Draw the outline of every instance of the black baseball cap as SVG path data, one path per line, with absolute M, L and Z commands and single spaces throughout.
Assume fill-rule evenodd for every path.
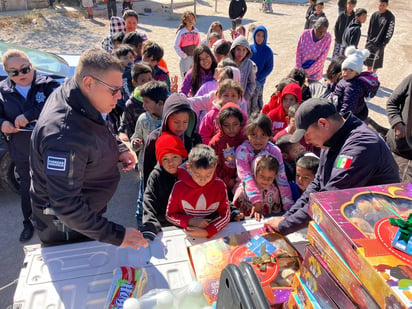
M 321 118 L 326 118 L 337 113 L 335 106 L 331 103 L 324 99 L 315 98 L 311 98 L 303 102 L 299 107 L 295 115 L 295 120 L 296 130 L 293 134 L 289 139 L 291 143 L 296 143 L 300 141 L 303 137 L 306 131 L 310 125 L 316 122 Z

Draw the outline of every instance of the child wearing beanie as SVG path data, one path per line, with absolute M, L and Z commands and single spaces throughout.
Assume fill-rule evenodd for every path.
M 153 240 L 160 231 L 162 226 L 168 226 L 171 224 L 165 218 L 166 211 L 169 197 L 174 185 L 177 180 L 177 172 L 178 168 L 187 157 L 187 152 L 181 139 L 175 135 L 171 134 L 167 132 L 163 132 L 156 142 L 156 158 L 158 163 L 152 171 L 149 176 L 144 194 L 143 203 L 143 224 L 140 229 L 143 235 L 146 239 Z
M 348 112 L 352 112 L 355 116 L 364 121 L 368 118 L 368 109 L 365 98 L 371 98 L 375 96 L 380 84 L 376 74 L 372 72 L 362 72 L 363 64 L 364 60 L 371 54 L 367 49 L 361 50 L 356 49 L 354 46 L 349 46 L 345 51 L 345 56 L 347 57 L 342 64 L 342 78 L 336 86 L 332 98 L 338 112 L 342 115 Z

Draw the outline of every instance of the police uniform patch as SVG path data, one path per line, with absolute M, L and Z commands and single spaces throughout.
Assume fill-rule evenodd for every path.
M 339 155 L 337 159 L 336 168 L 344 169 L 348 169 L 352 163 L 353 157 L 344 155 Z
M 48 151 L 46 154 L 45 161 L 45 171 L 47 175 L 63 176 L 67 176 L 68 174 L 70 162 L 69 160 L 70 156 L 69 152 Z

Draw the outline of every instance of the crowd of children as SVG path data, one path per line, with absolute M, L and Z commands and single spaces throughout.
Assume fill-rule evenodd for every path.
M 140 184 L 136 215 L 138 227 L 147 239 L 154 239 L 163 226 L 172 224 L 184 228 L 188 235 L 196 237 L 210 237 L 225 227 L 230 220 L 240 220 L 248 216 L 260 220 L 266 216 L 280 215 L 289 209 L 315 177 L 319 161 L 319 150 L 304 141 L 293 143 L 289 140 L 295 130 L 294 115 L 304 101 L 312 97 L 323 98 L 333 101 L 340 113 L 351 112 L 362 120 L 367 120 L 368 112 L 365 100 L 375 95 L 380 85 L 375 73 L 363 71 L 363 63 L 371 55 L 368 50 L 356 50 L 360 35 L 360 25 L 366 21 L 366 9 L 355 9 L 356 0 L 347 0 L 345 11 L 340 14 L 334 26 L 335 42 L 332 61 L 327 70 L 327 80 L 323 81 L 323 67 L 333 37 L 327 32 L 329 23 L 323 11 L 324 2 L 311 0 L 306 16 L 305 29 L 297 44 L 296 67 L 278 85 L 269 102 L 264 102 L 262 93 L 266 78 L 274 70 L 273 52 L 267 44 L 268 30 L 263 26 L 253 26 L 251 44 L 246 36 L 246 29 L 240 22 L 247 9 L 242 0 L 231 0 L 232 40 L 224 37 L 222 24 L 216 21 L 211 24 L 205 38 L 201 41 L 194 12 L 183 12 L 173 46 L 180 59 L 180 84 L 177 77 L 170 78 L 162 47 L 158 43 L 148 40 L 146 35 L 137 31 L 138 16 L 134 11 L 126 10 L 122 18 L 111 16 L 110 35 L 103 40 L 102 47 L 123 62 L 124 69 L 122 96 L 118 103 L 118 110 L 112 127 L 123 141 L 127 141 L 137 154 Z M 388 0 L 378 0 L 386 5 Z

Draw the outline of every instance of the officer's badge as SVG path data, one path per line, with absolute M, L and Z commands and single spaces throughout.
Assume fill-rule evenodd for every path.
M 35 96 L 35 99 L 37 103 L 41 103 L 45 102 L 46 98 L 45 94 L 42 92 L 37 92 Z

